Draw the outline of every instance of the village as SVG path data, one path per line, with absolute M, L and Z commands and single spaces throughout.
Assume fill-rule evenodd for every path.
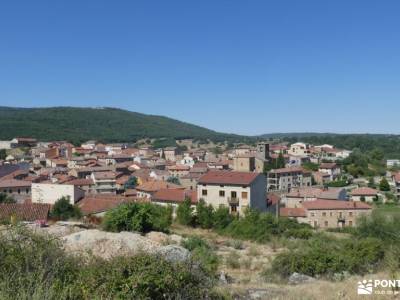
M 171 205 L 175 208 L 187 198 L 191 199 L 194 207 L 200 198 L 216 208 L 221 205 L 228 207 L 233 215 L 243 215 L 247 209 L 256 209 L 264 212 L 268 211 L 278 217 L 288 217 L 316 228 L 333 228 L 355 226 L 358 216 L 372 212 L 374 204 L 388 202 L 384 191 L 369 187 L 367 178 L 353 178 L 340 167 L 340 162 L 351 154 L 350 150 L 338 149 L 331 145 L 313 145 L 297 143 L 291 145 L 260 142 L 254 146 L 238 145 L 226 150 L 221 145 L 217 154 L 213 147 L 198 146 L 191 140 L 180 141 L 182 147 L 153 148 L 150 144 L 133 147 L 126 144 L 105 144 L 90 140 L 77 147 L 67 142 L 41 142 L 31 138 L 16 138 L 11 141 L 2 141 L 0 145 L 7 154 L 0 163 L 0 192 L 16 203 L 3 203 L 0 215 L 2 220 L 8 220 L 14 215 L 24 221 L 46 221 L 52 205 L 62 197 L 68 198 L 71 204 L 79 207 L 84 216 L 102 216 L 106 211 L 126 202 L 149 202 L 162 205 Z M 386 177 L 374 179 L 379 183 L 382 179 L 387 182 L 397 198 L 400 194 L 400 173 L 388 171 Z M 349 181 L 346 186 L 336 187 L 332 184 L 344 178 Z M 310 164 L 317 167 L 312 170 L 306 167 Z

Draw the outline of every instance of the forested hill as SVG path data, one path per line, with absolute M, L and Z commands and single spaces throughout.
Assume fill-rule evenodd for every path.
M 107 142 L 131 142 L 143 137 L 154 138 L 164 137 L 180 139 L 181 138 L 210 139 L 215 141 L 230 140 L 240 140 L 240 136 L 220 133 L 198 126 L 161 116 L 149 115 L 113 108 L 87 108 L 65 107 L 37 108 L 22 108 L 0 107 L 0 140 L 7 140 L 18 136 L 33 137 L 42 140 L 67 140 L 73 142 L 79 142 L 92 139 Z

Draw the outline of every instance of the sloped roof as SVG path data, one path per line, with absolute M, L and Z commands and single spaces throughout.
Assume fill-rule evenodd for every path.
M 199 180 L 199 184 L 216 184 L 249 185 L 259 176 L 264 176 L 260 173 L 248 172 L 222 171 L 213 171 L 208 172 L 202 176 L 201 176 Z
M 291 208 L 283 207 L 285 208 L 280 208 L 280 216 L 287 217 L 306 217 L 306 212 L 304 208 Z
M 357 188 L 351 191 L 351 194 L 355 196 L 374 196 L 378 194 L 378 191 L 375 189 L 367 187 L 360 187 L 362 188 Z
M 15 203 L 4 203 L 0 205 L 0 220 L 10 220 L 11 216 L 15 216 L 18 220 L 25 221 L 47 220 L 51 205 L 48 204 L 30 203 L 19 204 Z
M 184 201 L 186 197 L 190 198 L 193 204 L 197 203 L 197 192 L 195 191 L 189 191 L 181 189 L 163 189 L 158 191 L 152 196 L 152 200 L 155 201 L 173 203 L 180 203 Z
M 326 200 L 318 199 L 316 200 L 302 203 L 303 207 L 308 210 L 342 210 L 351 210 L 358 209 L 367 210 L 372 209 L 372 207 L 364 202 L 356 201 L 333 200 Z
M 87 215 L 92 214 L 104 212 L 114 208 L 121 204 L 135 201 L 131 198 L 127 198 L 119 196 L 95 197 L 87 196 L 78 202 L 78 206 L 83 214 L 83 215 Z

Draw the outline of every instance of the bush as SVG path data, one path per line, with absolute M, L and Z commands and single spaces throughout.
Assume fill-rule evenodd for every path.
M 181 244 L 182 246 L 190 251 L 193 251 L 194 249 L 203 247 L 209 249 L 210 249 L 210 247 L 208 243 L 203 239 L 199 237 L 195 236 L 191 236 L 185 240 L 182 240 Z
M 273 215 L 269 213 L 262 213 L 257 211 L 247 210 L 244 217 L 236 219 L 227 226 L 222 232 L 223 233 L 238 239 L 243 239 L 252 240 L 258 242 L 266 242 L 270 240 L 271 236 L 280 236 L 284 235 L 288 237 L 294 237 L 309 238 L 312 234 L 310 226 L 306 224 L 299 224 L 297 221 L 286 218 L 280 218 L 278 219 Z
M 230 214 L 229 209 L 228 207 L 221 205 L 219 208 L 214 211 L 213 222 L 213 228 L 217 229 L 215 230 L 220 230 L 226 228 L 234 219 L 234 217 Z
M 144 254 L 137 255 L 132 257 L 116 257 L 109 261 L 98 259 L 84 260 L 80 257 L 67 255 L 63 250 L 58 240 L 42 235 L 36 235 L 20 226 L 0 235 L 0 299 L 10 300 L 15 299 L 206 299 L 214 283 L 210 278 L 210 276 L 201 265 L 189 263 L 171 263 L 160 257 Z
M 236 252 L 232 251 L 226 258 L 226 264 L 229 268 L 236 269 L 240 268 L 240 257 Z
M 207 206 L 202 198 L 201 198 L 196 206 L 196 222 L 201 228 L 205 229 L 209 229 L 213 227 L 214 219 L 214 210 L 212 205 L 210 204 Z
M 381 239 L 384 243 L 389 244 L 400 244 L 400 234 L 399 236 L 400 228 L 400 219 L 394 217 L 384 216 L 373 212 L 370 216 L 363 216 L 358 219 L 357 226 L 355 230 L 354 235 L 359 238 L 364 238 L 371 237 Z
M 123 204 L 107 212 L 103 221 L 103 228 L 107 231 L 117 232 L 124 231 L 137 231 L 143 233 L 151 231 L 157 231 L 168 232 L 170 226 L 172 222 L 172 209 L 170 206 L 166 207 L 148 203 L 126 203 L 128 204 Z
M 204 267 L 206 271 L 212 275 L 215 275 L 219 264 L 219 260 L 218 257 L 207 242 L 201 238 L 196 236 L 192 236 L 187 239 L 182 241 L 181 245 L 187 249 L 192 252 L 192 256 L 193 260 L 198 262 Z
M 278 254 L 272 263 L 272 271 L 284 278 L 289 276 L 295 272 L 311 276 L 322 275 L 332 275 L 336 273 L 341 273 L 346 271 L 353 274 L 364 274 L 376 268 L 378 263 L 382 260 L 384 253 L 381 241 L 374 239 L 335 239 L 324 236 L 319 236 L 313 238 L 306 242 L 302 247 L 282 253 Z
M 8 195 L 4 193 L 0 193 L 0 203 L 16 203 L 15 199 L 13 197 L 9 196 Z
M 191 206 L 191 199 L 187 197 L 183 202 L 178 205 L 176 218 L 178 223 L 184 225 L 193 225 L 193 210 Z
M 50 213 L 50 217 L 58 219 L 60 220 L 77 219 L 81 218 L 82 216 L 80 209 L 78 207 L 71 204 L 70 201 L 69 197 L 61 197 L 60 199 L 56 201 Z
M 91 266 L 85 269 L 80 275 L 79 282 L 80 280 L 84 294 L 84 298 L 89 299 L 93 298 L 102 299 L 203 299 L 207 297 L 208 289 L 212 286 L 212 282 L 207 278 L 208 274 L 204 272 L 199 268 L 194 272 L 190 263 L 181 263 L 173 264 L 155 256 L 145 254 L 141 254 L 131 257 L 118 257 L 108 261 L 93 262 Z

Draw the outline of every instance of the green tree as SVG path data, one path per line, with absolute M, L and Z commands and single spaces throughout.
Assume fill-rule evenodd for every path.
M 149 203 L 127 203 L 118 206 L 115 208 L 107 212 L 103 220 L 103 228 L 107 231 L 117 232 L 124 231 L 136 231 L 144 233 L 155 230 L 158 231 L 167 232 L 172 222 L 172 207 L 168 206 L 166 207 Z
M 213 216 L 214 210 L 212 205 L 211 204 L 207 206 L 204 200 L 202 199 L 201 198 L 196 206 L 196 219 L 201 228 L 207 229 L 212 228 L 213 224 Z
M 191 199 L 188 197 L 186 197 L 184 201 L 178 205 L 176 218 L 178 223 L 184 225 L 192 225 L 193 223 L 193 209 L 191 206 Z
M 277 168 L 284 168 L 285 166 L 285 160 L 282 152 L 280 152 L 276 162 Z
M 0 149 L 0 160 L 5 160 L 7 156 L 6 151 L 5 149 Z
M 214 228 L 218 230 L 226 228 L 234 219 L 234 217 L 230 214 L 229 209 L 227 206 L 221 205 L 215 210 L 214 215 Z
M 180 181 L 178 177 L 174 176 L 170 176 L 169 178 L 168 176 L 167 182 L 178 185 L 180 185 Z
M 368 181 L 368 187 L 373 188 L 375 188 L 375 183 L 373 177 L 370 177 Z
M 70 198 L 68 197 L 61 197 L 60 199 L 56 201 L 50 213 L 50 216 L 61 220 L 67 220 L 73 218 L 80 218 L 82 215 L 80 209 L 76 206 L 72 205 L 70 202 Z
M 12 197 L 11 197 L 4 193 L 0 193 L 0 203 L 16 203 L 15 199 Z
M 128 180 L 124 185 L 124 188 L 127 189 L 133 189 L 137 186 L 138 182 L 136 177 L 134 176 L 130 176 Z
M 380 182 L 379 187 L 380 190 L 383 191 L 390 191 L 390 186 L 386 178 L 384 177 L 383 177 Z

